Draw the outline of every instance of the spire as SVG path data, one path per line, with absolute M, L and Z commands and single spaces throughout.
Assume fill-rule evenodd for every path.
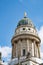
M 25 11 L 24 16 L 25 17 L 27 17 L 27 13 Z

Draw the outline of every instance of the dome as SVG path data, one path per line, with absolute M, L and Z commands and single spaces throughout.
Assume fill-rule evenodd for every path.
M 34 27 L 33 23 L 32 22 L 29 18 L 25 17 L 27 16 L 25 14 L 24 18 L 19 21 L 17 27 L 21 26 L 22 25 L 26 25 Z

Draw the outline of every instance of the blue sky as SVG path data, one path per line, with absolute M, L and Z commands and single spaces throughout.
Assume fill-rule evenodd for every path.
M 11 45 L 10 42 L 11 42 L 10 39 L 11 39 L 14 32 L 17 24 L 20 19 L 23 18 L 24 14 L 25 10 L 26 11 L 28 15 L 27 15 L 33 22 L 37 28 L 41 28 L 39 27 L 42 26 L 43 22 L 42 18 L 43 20 L 43 0 L 39 1 L 41 0 L 0 0 L 0 45 L 2 46 L 9 45 L 7 46 Z
M 24 17 L 24 12 L 26 11 L 27 12 L 27 16 L 31 19 L 38 30 L 39 30 L 40 36 L 43 34 L 40 33 L 43 33 L 43 0 L 0 0 L 0 46 L 1 50 L 4 46 L 4 48 L 7 47 L 11 48 L 11 39 L 14 34 L 14 32 L 18 22 L 20 22 L 18 21 Z M 43 46 L 42 48 L 43 42 L 42 40 L 41 50 L 42 49 L 41 51 L 43 52 Z M 42 35 L 41 39 L 43 38 L 43 36 Z M 7 58 L 4 58 L 5 62 L 6 60 L 5 59 Z M 10 51 L 10 53 L 11 53 L 11 52 Z M 9 58 L 9 55 L 8 56 Z

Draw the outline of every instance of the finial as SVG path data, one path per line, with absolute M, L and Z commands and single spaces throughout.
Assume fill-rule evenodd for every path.
M 24 17 L 28 16 L 27 15 L 26 11 L 24 14 Z

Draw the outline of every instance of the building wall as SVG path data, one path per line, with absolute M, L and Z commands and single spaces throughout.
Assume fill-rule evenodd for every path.
M 28 61 L 23 62 L 22 65 L 40 65 L 36 63 L 28 60 Z
M 39 39 L 37 37 L 38 35 L 36 29 L 33 28 L 32 27 L 28 27 L 28 26 L 22 26 L 22 27 L 20 26 L 19 28 L 16 29 L 16 31 L 15 31 L 15 36 L 18 36 L 23 34 L 32 34 L 33 36 L 30 36 L 28 35 L 30 37 L 30 39 L 26 36 L 27 38 L 24 37 L 24 39 L 21 38 L 21 39 L 18 37 L 20 39 L 16 40 L 17 41 L 17 43 L 13 42 L 13 45 L 12 45 L 12 59 L 13 57 L 23 56 L 23 49 L 25 49 L 26 52 L 25 55 L 27 55 L 28 52 L 30 52 L 32 56 L 39 57 L 40 53 L 38 44 L 40 44 L 38 42 L 36 43 L 36 40 L 38 40 L 39 41 Z M 35 38 L 34 36 L 36 36 Z M 34 37 L 34 40 L 33 37 Z M 23 29 L 23 28 L 25 28 Z M 32 37 L 32 39 L 31 38 Z M 16 38 L 17 38 L 17 37 Z M 32 39 L 33 39 L 33 40 Z
M 32 56 L 39 57 L 40 52 L 38 47 L 38 43 L 35 43 L 37 42 L 33 40 L 33 41 L 30 39 L 20 39 L 22 40 L 18 40 L 16 44 L 15 42 L 12 47 L 12 56 L 14 57 L 23 56 L 23 49 L 25 49 L 25 55 L 29 54 L 28 53 L 28 51 L 31 55 Z

